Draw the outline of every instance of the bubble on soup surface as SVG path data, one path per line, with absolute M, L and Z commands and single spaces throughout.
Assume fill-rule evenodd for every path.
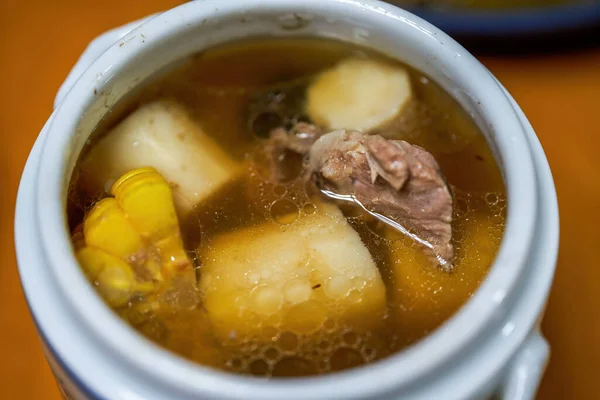
M 349 301 L 353 303 L 357 303 L 361 302 L 362 299 L 358 290 L 351 290 L 348 295 L 348 297 Z
M 342 344 L 342 339 L 340 335 L 335 332 L 336 334 L 332 337 L 331 342 L 332 340 L 332 346 L 333 348 L 337 348 L 341 346 Z
M 287 188 L 283 185 L 275 185 L 273 188 L 273 194 L 277 196 L 284 196 L 287 192 Z
M 250 356 L 253 357 L 257 357 L 261 355 L 262 350 L 261 346 L 258 346 L 258 345 L 250 352 Z
M 271 205 L 271 215 L 274 221 L 282 225 L 286 225 L 290 224 L 294 222 L 298 216 L 299 212 L 298 208 L 296 204 L 290 200 L 286 199 L 282 199 L 275 202 Z
M 376 356 L 376 350 L 373 348 L 365 346 L 361 350 L 362 355 L 363 355 L 366 360 L 364 361 L 371 360 Z
M 317 371 L 316 367 L 313 362 L 304 358 L 290 356 L 292 357 L 285 357 L 278 361 L 273 368 L 272 376 L 277 377 L 284 377 L 305 376 L 314 375 Z
M 357 333 L 352 331 L 348 331 L 343 334 L 342 339 L 345 344 L 349 346 L 354 346 L 358 344 L 359 342 L 359 337 Z
M 253 353 L 258 350 L 260 350 L 260 347 L 258 343 L 253 340 L 248 340 L 241 346 L 241 350 L 245 353 Z
M 305 215 L 310 215 L 314 214 L 316 210 L 316 206 L 315 205 L 311 203 L 306 203 L 302 208 L 302 213 Z
M 455 214 L 454 218 L 459 218 L 463 216 L 468 212 L 469 208 L 467 200 L 463 197 L 456 196 L 454 204 L 454 214 Z
M 248 368 L 250 373 L 253 375 L 258 376 L 266 376 L 270 374 L 270 369 L 269 365 L 265 360 L 261 359 L 258 359 L 251 362 Z
M 497 204 L 500 200 L 498 193 L 496 193 L 490 192 L 492 193 L 488 193 L 485 195 L 485 199 L 488 206 L 489 207 Z
M 326 332 L 332 332 L 336 330 L 338 325 L 336 320 L 331 318 L 326 318 L 323 322 L 323 327 Z
M 331 368 L 333 371 L 337 371 L 358 366 L 361 365 L 367 361 L 361 354 L 360 352 L 351 348 L 343 347 L 338 349 L 332 354 L 330 364 L 331 362 Z
M 265 359 L 269 361 L 276 361 L 280 356 L 280 351 L 275 347 L 270 347 L 265 349 L 264 348 L 263 354 Z
M 278 346 L 284 353 L 288 353 L 296 351 L 299 345 L 299 341 L 298 337 L 294 332 L 285 331 L 280 334 L 277 342 Z
M 291 330 L 297 333 L 303 334 L 301 333 L 307 334 L 315 332 L 321 328 L 327 314 L 327 310 L 321 302 L 314 300 L 309 300 L 296 305 L 290 308 L 286 314 L 284 320 L 285 325 Z
M 318 343 L 318 347 L 323 351 L 325 351 L 330 350 L 331 346 L 331 341 L 330 343 L 327 339 L 323 339 Z
M 262 329 L 260 333 L 260 337 L 264 340 L 273 341 L 277 340 L 279 337 L 279 329 L 276 327 L 268 325 L 262 327 Z

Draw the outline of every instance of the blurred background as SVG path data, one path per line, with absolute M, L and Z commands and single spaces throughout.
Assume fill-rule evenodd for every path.
M 600 241 L 600 156 L 600 2 L 593 0 L 569 1 L 559 0 L 393 0 L 389 2 L 409 9 L 452 35 L 477 56 L 498 78 L 514 96 L 534 126 L 545 150 L 554 174 L 561 216 L 561 237 L 558 269 L 542 328 L 552 347 L 551 360 L 538 395 L 539 399 L 600 399 L 597 379 L 600 368 L 600 297 L 597 290 L 600 279 L 596 250 Z M 109 29 L 182 3 L 176 0 L 123 1 L 119 0 L 0 0 L 0 7 L 0 153 L 0 249 L 4 257 L 0 267 L 0 319 L 3 328 L 0 332 L 0 397 L 7 399 L 61 399 L 44 357 L 20 287 L 14 254 L 13 225 L 15 199 L 20 175 L 30 149 L 51 111 L 56 91 L 79 56 L 94 37 Z
M 561 51 L 571 51 L 600 44 L 600 1 L 596 0 L 390 0 L 388 2 L 410 10 L 450 34 L 470 50 L 479 54 L 512 54 L 551 53 Z

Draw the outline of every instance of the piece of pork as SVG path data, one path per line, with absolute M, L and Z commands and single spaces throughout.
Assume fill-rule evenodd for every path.
M 326 189 L 340 195 L 351 195 L 366 208 L 393 220 L 418 237 L 434 261 L 445 269 L 450 269 L 454 258 L 454 249 L 451 242 L 452 234 L 451 226 L 453 201 L 451 192 L 439 167 L 433 156 L 423 149 L 400 140 L 388 140 L 378 135 L 366 135 L 360 132 L 339 130 L 323 135 L 312 145 L 309 155 L 309 169 L 313 179 L 321 189 Z
M 287 180 L 289 177 L 284 165 L 287 158 L 294 155 L 302 157 L 308 154 L 313 144 L 323 133 L 320 128 L 312 124 L 304 122 L 298 122 L 289 131 L 282 127 L 272 129 L 266 149 L 269 160 L 271 177 L 274 181 L 281 182 Z

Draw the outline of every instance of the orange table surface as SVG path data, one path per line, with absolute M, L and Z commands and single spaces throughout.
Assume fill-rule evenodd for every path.
M 554 174 L 559 199 L 561 230 L 559 265 L 542 328 L 552 347 L 551 359 L 539 393 L 539 399 L 583 399 L 600 398 L 600 295 L 600 270 L 597 253 L 600 242 L 600 215 L 598 208 L 600 195 L 600 49 L 565 55 L 525 57 L 516 59 L 487 57 L 482 60 L 509 89 L 530 119 L 544 147 Z M 0 82 L 2 90 L 0 100 L 0 222 L 0 248 L 5 258 L 0 267 L 0 356 L 0 397 L 4 399 L 59 399 L 60 395 L 44 357 L 23 297 L 15 261 L 13 230 L 15 198 L 22 169 L 34 140 L 51 112 L 55 93 L 72 66 L 91 39 L 108 29 L 181 3 L 176 0 L 123 1 L 119 0 L 1 0 L 0 5 Z

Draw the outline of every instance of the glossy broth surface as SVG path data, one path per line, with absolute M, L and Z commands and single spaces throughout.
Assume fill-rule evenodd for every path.
M 272 377 L 320 374 L 369 363 L 401 350 L 429 334 L 452 315 L 471 296 L 485 276 L 498 250 L 504 229 L 506 202 L 502 178 L 486 141 L 466 112 L 445 92 L 425 75 L 405 65 L 410 72 L 414 95 L 398 126 L 397 138 L 422 146 L 435 156 L 453 190 L 454 198 L 453 240 L 457 254 L 454 269 L 449 273 L 431 265 L 421 250 L 408 238 L 391 231 L 353 209 L 342 207 L 345 216 L 373 257 L 386 288 L 386 309 L 377 324 L 362 327 L 360 323 L 326 319 L 313 332 L 280 330 L 275 323 L 262 327 L 257 334 L 242 337 L 233 332 L 225 339 L 219 335 L 202 303 L 189 309 L 155 307 L 143 312 L 137 306 L 146 300 L 142 297 L 115 311 L 144 336 L 177 354 L 205 365 L 236 372 Z M 219 235 L 251 227 L 264 226 L 285 230 L 290 220 L 315 213 L 315 204 L 304 180 L 299 177 L 282 184 L 269 179 L 264 137 L 254 132 L 248 105 L 257 94 L 307 85 L 316 74 L 350 56 L 373 58 L 403 65 L 371 51 L 332 41 L 307 39 L 269 40 L 264 39 L 226 45 L 194 55 L 146 85 L 143 89 L 117 106 L 98 126 L 89 143 L 88 148 L 138 106 L 158 98 L 172 98 L 183 104 L 200 126 L 224 149 L 244 166 L 240 176 L 197 206 L 191 216 L 180 222 L 186 248 L 195 263 L 198 278 L 203 275 L 203 259 L 214 252 Z M 76 169 L 72 181 L 68 209 L 71 229 L 80 224 L 92 205 L 107 193 L 86 194 L 77 186 L 82 174 Z M 184 289 L 160 300 L 167 303 L 185 301 L 186 294 Z

